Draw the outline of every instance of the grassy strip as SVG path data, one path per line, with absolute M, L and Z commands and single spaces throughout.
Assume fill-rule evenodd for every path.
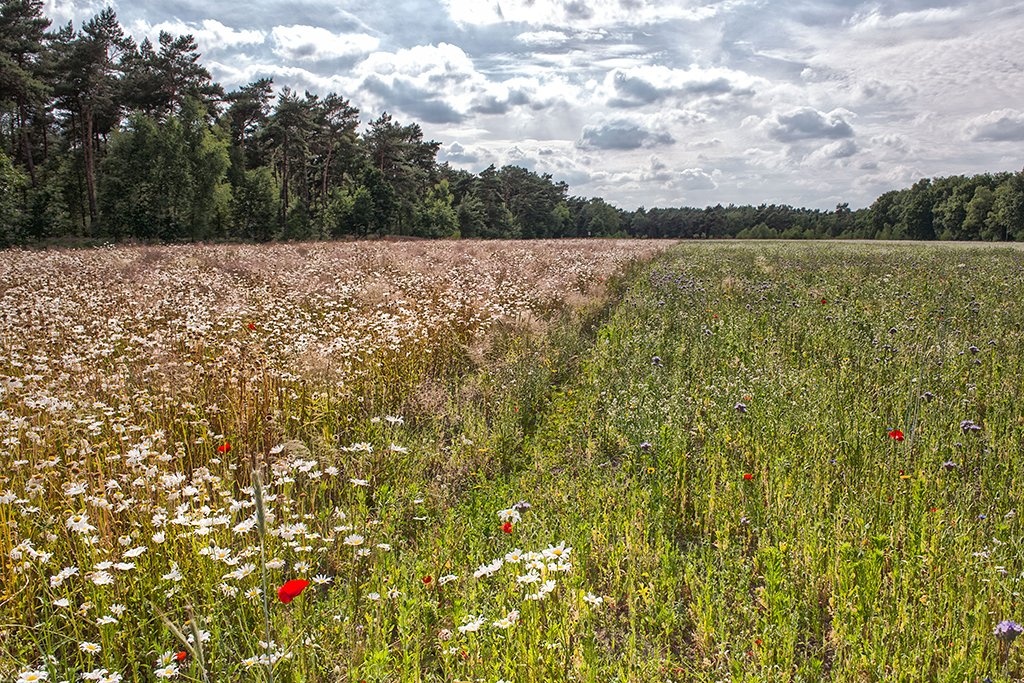
M 681 680 L 969 680 L 989 675 L 996 681 L 1019 675 L 1020 659 L 1005 654 L 992 632 L 997 621 L 1018 616 L 1016 586 L 1022 573 L 1018 508 L 1023 424 L 1016 389 L 1024 384 L 1021 255 L 1011 252 L 797 246 L 772 247 L 680 247 L 650 268 L 604 328 L 581 376 L 565 389 L 528 451 L 534 466 L 513 488 L 533 492 L 539 508 L 561 511 L 547 533 L 571 540 L 590 585 L 610 598 L 599 627 L 578 642 L 582 678 L 636 680 L 675 675 Z

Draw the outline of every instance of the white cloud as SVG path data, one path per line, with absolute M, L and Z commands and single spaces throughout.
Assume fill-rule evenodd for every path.
M 929 8 L 917 11 L 899 13 L 892 15 L 886 15 L 876 8 L 867 13 L 854 16 L 850 23 L 851 29 L 856 32 L 913 28 L 918 28 L 928 25 L 956 22 L 964 17 L 964 8 Z
M 593 122 L 583 127 L 576 145 L 582 149 L 624 151 L 673 145 L 677 141 L 665 124 L 668 118 L 664 116 L 651 117 L 631 116 L 597 116 Z
M 394 52 L 374 52 L 356 66 L 353 73 L 359 88 L 372 94 L 381 107 L 395 107 L 426 122 L 444 124 L 461 122 L 475 95 L 485 89 L 486 79 L 476 69 L 472 61 L 460 47 L 443 42 L 436 45 L 420 45 Z
M 850 116 L 850 112 L 843 110 L 836 110 L 826 113 L 810 107 L 801 107 L 782 113 L 776 113 L 764 122 L 764 129 L 771 138 L 786 143 L 812 139 L 837 139 L 854 137 L 853 127 L 845 120 Z
M 516 36 L 516 40 L 524 44 L 542 46 L 550 46 L 563 44 L 570 40 L 570 36 L 563 31 L 545 30 L 546 31 L 526 32 L 522 33 Z
M 625 68 L 613 69 L 608 72 L 602 85 L 610 106 L 621 107 L 635 107 L 658 104 L 669 98 L 690 100 L 728 96 L 741 97 L 752 95 L 757 87 L 767 85 L 767 81 L 744 72 L 720 67 L 702 68 L 694 64 L 686 69 L 672 68 L 656 64 L 646 64 Z
M 624 184 L 632 184 L 638 187 L 646 183 L 658 183 L 670 189 L 691 191 L 716 189 L 718 185 L 714 177 L 715 173 L 707 171 L 700 167 L 680 168 L 673 168 L 658 156 L 651 155 L 644 166 L 624 171 L 614 172 L 600 171 L 592 174 L 593 182 L 607 186 L 612 186 Z
M 102 0 L 44 0 L 42 9 L 45 16 L 53 21 L 51 28 L 56 28 L 72 20 L 77 26 L 102 11 L 105 7 L 110 6 L 117 8 L 117 2 Z
M 370 53 L 378 47 L 380 41 L 376 37 L 363 33 L 335 33 L 323 28 L 304 25 L 274 26 L 271 32 L 274 54 L 285 59 L 297 61 L 316 61 L 363 56 Z
M 161 31 L 177 36 L 191 34 L 195 39 L 200 51 L 204 53 L 260 44 L 264 43 L 267 34 L 263 30 L 251 29 L 238 29 L 227 26 L 214 19 L 204 19 L 198 22 L 166 21 L 155 24 L 150 24 L 142 20 L 135 21 L 127 28 L 136 36 L 145 36 L 155 43 Z
M 562 45 L 573 40 L 584 41 L 599 41 L 609 37 L 607 31 L 600 29 L 592 31 L 574 31 L 570 33 L 560 30 L 547 30 L 524 32 L 517 35 L 516 40 L 521 43 L 532 46 L 547 47 Z
M 848 164 L 850 158 L 857 154 L 860 150 L 857 144 L 851 139 L 843 139 L 828 143 L 815 150 L 805 158 L 805 162 L 818 163 L 833 163 Z
M 236 53 L 231 61 L 204 60 L 204 64 L 210 71 L 215 80 L 223 84 L 226 89 L 234 88 L 264 77 L 273 78 L 276 87 L 287 86 L 299 91 L 307 90 L 325 94 L 329 92 L 348 93 L 350 81 L 335 75 L 325 76 L 301 67 L 283 65 L 277 62 L 257 61 Z
M 564 25 L 568 23 L 575 27 L 599 27 L 625 23 L 636 25 L 645 25 L 676 19 L 696 21 L 714 17 L 722 8 L 723 4 L 706 4 L 681 1 L 669 2 L 658 0 L 518 0 L 441 0 L 452 20 L 461 25 L 490 25 L 504 23 L 515 23 L 536 26 Z
M 966 127 L 966 134 L 969 139 L 977 141 L 1024 141 L 1024 112 L 1013 109 L 1002 109 L 978 116 L 971 120 Z

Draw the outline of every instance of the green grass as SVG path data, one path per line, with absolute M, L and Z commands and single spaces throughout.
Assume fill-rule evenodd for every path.
M 366 403 L 311 381 L 302 389 L 230 394 L 220 401 L 232 415 L 250 415 L 261 435 L 224 433 L 233 450 L 218 457 L 213 440 L 195 445 L 196 425 L 181 424 L 155 449 L 180 453 L 135 488 L 122 476 L 126 510 L 90 510 L 94 542 L 63 524 L 79 508 L 60 492 L 60 482 L 81 478 L 101 482 L 125 463 L 95 452 L 81 462 L 97 471 L 71 474 L 38 466 L 47 449 L 67 455 L 73 437 L 33 452 L 31 466 L 13 469 L 5 487 L 25 502 L 0 502 L 0 545 L 7 557 L 0 606 L 0 677 L 38 666 L 57 681 L 103 667 L 130 680 L 153 680 L 158 655 L 183 649 L 160 612 L 186 636 L 188 616 L 210 638 L 181 665 L 177 680 L 374 681 L 940 681 L 1021 680 L 1024 664 L 1016 646 L 1002 648 L 992 630 L 1002 619 L 1024 619 L 1018 591 L 1024 563 L 1019 506 L 1024 484 L 1024 412 L 1018 404 L 1024 373 L 1024 252 L 1008 250 L 899 245 L 728 245 L 684 244 L 623 274 L 600 299 L 551 315 L 538 330 L 515 325 L 494 333 L 484 353 L 469 352 L 454 338 L 441 361 L 406 359 L 391 388 L 366 389 Z M 474 570 L 514 550 L 551 552 L 560 542 L 572 549 L 567 561 L 546 560 L 529 584 L 523 560 L 474 579 Z M 231 530 L 255 511 L 250 470 L 263 469 L 269 532 Z M 138 546 L 148 547 L 110 586 L 97 586 L 84 575 Z M 272 594 L 285 579 L 330 576 L 285 605 Z M 270 668 L 252 660 L 264 652 L 266 606 L 279 660 Z M 268 569 L 268 599 L 246 592 L 261 586 L 260 549 L 284 566 Z M 506 534 L 498 513 L 523 499 L 531 505 Z M 212 544 L 244 558 L 230 566 L 199 552 Z M 20 497 L 34 476 L 49 489 L 41 498 Z M 127 616 L 114 625 L 97 623 L 117 602 Z M 55 587 L 48 578 L 69 564 L 81 571 Z M 179 470 L 196 491 L 159 483 Z M 556 583 L 541 600 L 524 599 L 549 579 Z M 221 578 L 248 562 L 255 570 L 241 579 Z M 485 618 L 478 631 L 459 631 L 472 616 Z M 185 580 L 164 579 L 173 560 Z M 81 652 L 81 642 L 100 643 L 100 654 Z M 45 563 L 28 555 L 54 553 Z

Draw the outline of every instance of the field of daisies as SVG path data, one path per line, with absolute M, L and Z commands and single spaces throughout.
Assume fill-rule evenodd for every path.
M 1023 624 L 1024 515 L 1024 251 L 975 246 L 558 241 L 137 247 L 0 252 L 0 681 L 536 682 L 547 681 L 1021 681 Z

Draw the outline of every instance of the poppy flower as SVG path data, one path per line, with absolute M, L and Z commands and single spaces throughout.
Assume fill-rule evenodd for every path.
M 423 577 L 422 578 L 422 582 L 425 586 L 429 586 L 432 582 L 433 580 L 431 575 L 427 575 Z
M 904 433 L 898 429 L 894 429 L 888 432 L 888 437 L 898 442 L 904 441 Z
M 748 472 L 743 474 L 743 479 L 746 481 L 751 481 L 753 478 L 753 474 Z
M 217 452 L 221 454 L 225 454 L 231 451 L 231 443 L 226 441 L 217 447 Z
M 821 304 L 824 305 L 828 303 L 827 299 L 826 298 L 822 298 L 820 301 Z
M 510 535 L 513 531 L 513 525 L 511 521 L 507 521 L 501 525 L 501 530 L 505 533 Z
M 251 331 L 255 331 L 256 327 L 255 323 L 251 322 L 250 321 L 247 325 L 247 329 Z
M 286 582 L 278 589 L 278 597 L 281 602 L 286 604 L 291 602 L 294 598 L 300 595 L 310 583 L 308 580 L 300 579 L 294 579 Z
M 186 660 L 188 655 L 187 651 L 183 650 L 175 653 L 173 657 L 174 661 L 179 662 L 177 663 L 182 663 Z

